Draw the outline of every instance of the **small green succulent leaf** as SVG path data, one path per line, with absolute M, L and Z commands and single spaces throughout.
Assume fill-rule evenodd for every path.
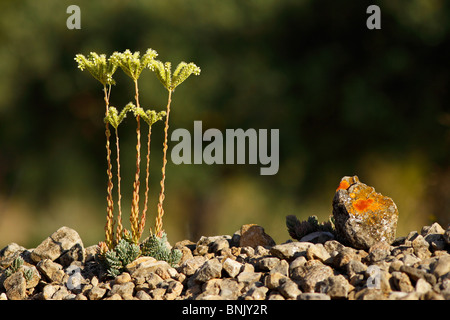
M 109 122 L 115 129 L 117 129 L 121 122 L 125 119 L 128 112 L 130 111 L 134 111 L 135 107 L 136 108 L 134 104 L 130 102 L 125 106 L 119 114 L 116 108 L 112 106 L 108 108 L 108 114 L 105 116 L 104 121 L 105 123 Z
M 171 85 L 173 91 L 179 84 L 180 84 L 186 80 L 189 76 L 193 74 L 195 75 L 199 75 L 201 71 L 201 69 L 193 63 L 192 62 L 190 63 L 182 62 L 180 63 L 179 63 L 173 74 Z
M 181 251 L 173 248 L 170 249 L 167 245 L 167 236 L 164 232 L 161 237 L 156 236 L 155 234 L 151 234 L 145 242 L 141 244 L 141 252 L 143 256 L 149 256 L 153 257 L 158 260 L 168 262 L 174 268 L 179 262 L 182 256 Z
M 179 63 L 172 75 L 171 68 L 171 62 L 162 63 L 161 61 L 155 60 L 152 64 L 152 69 L 155 73 L 157 77 L 164 86 L 168 91 L 174 91 L 177 86 L 183 82 L 192 74 L 199 75 L 201 71 L 201 69 L 193 63 L 189 63 L 183 62 Z
M 161 120 L 165 117 L 166 113 L 165 111 L 162 111 L 158 113 L 157 112 L 153 110 L 148 110 L 144 112 L 141 108 L 141 112 L 140 115 L 143 120 L 150 126 L 151 126 L 156 122 Z
M 167 90 L 170 90 L 171 80 L 171 63 L 169 62 L 164 63 L 158 60 L 154 60 L 151 66 L 151 70 L 155 72 L 156 75 L 159 80 Z
M 111 57 L 107 59 L 105 54 L 99 54 L 92 52 L 86 57 L 82 54 L 78 54 L 75 56 L 75 60 L 78 64 L 78 68 L 83 71 L 86 69 L 89 71 L 92 76 L 105 86 L 108 85 L 112 85 L 116 84 L 112 76 L 116 72 L 118 66 L 115 62 L 115 60 Z
M 112 56 L 113 61 L 130 77 L 135 81 L 138 79 L 143 69 L 147 68 L 147 67 L 151 68 L 154 58 L 158 55 L 156 51 L 152 49 L 148 49 L 145 54 L 141 56 L 139 50 L 133 53 L 128 49 L 122 53 L 114 52 Z

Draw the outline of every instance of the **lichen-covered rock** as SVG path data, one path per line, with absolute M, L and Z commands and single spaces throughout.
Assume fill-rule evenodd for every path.
M 398 210 L 393 200 L 376 192 L 374 188 L 360 182 L 357 176 L 342 178 L 333 200 L 333 214 L 335 222 L 335 228 L 339 240 L 345 242 L 353 247 L 361 249 L 368 249 L 377 242 L 384 241 L 389 244 L 395 240 L 398 217 Z

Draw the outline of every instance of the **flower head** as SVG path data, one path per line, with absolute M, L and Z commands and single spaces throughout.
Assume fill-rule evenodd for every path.
M 78 68 L 83 71 L 86 69 L 90 72 L 92 76 L 104 85 L 114 85 L 115 82 L 112 76 L 115 72 L 117 68 L 117 65 L 111 57 L 107 59 L 104 54 L 99 55 L 95 52 L 91 52 L 87 58 L 82 54 L 78 54 L 75 56 L 75 60 L 78 64 Z

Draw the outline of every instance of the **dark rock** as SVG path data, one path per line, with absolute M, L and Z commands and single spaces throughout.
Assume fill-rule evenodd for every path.
M 248 224 L 242 226 L 240 232 L 240 246 L 242 247 L 249 246 L 255 248 L 258 246 L 269 247 L 274 246 L 275 242 L 269 235 L 265 233 L 264 228 L 255 224 Z
M 413 292 L 414 288 L 411 283 L 410 279 L 406 273 L 396 271 L 392 273 L 392 276 L 390 280 L 391 284 L 391 288 L 392 287 L 399 291 L 408 292 Z
M 350 285 L 346 278 L 341 275 L 336 276 L 331 276 L 326 279 L 318 284 L 319 291 L 328 295 L 332 299 L 347 299 Z
M 36 266 L 39 271 L 45 276 L 48 281 L 53 282 L 62 283 L 65 273 L 62 266 L 60 264 L 56 263 L 49 259 L 43 259 Z
M 376 193 L 374 188 L 360 182 L 357 176 L 343 178 L 333 200 L 333 214 L 335 221 L 335 227 L 338 238 L 355 248 L 364 249 L 368 249 L 377 242 L 384 241 L 390 244 L 395 240 L 398 216 L 398 210 L 393 200 L 378 193 Z
M 333 234 L 329 232 L 323 231 L 318 231 L 309 234 L 305 236 L 300 239 L 300 242 L 308 242 L 316 244 L 316 243 L 320 243 L 322 244 L 335 238 Z
M 414 250 L 414 254 L 420 259 L 425 259 L 430 257 L 432 253 L 428 250 L 429 248 L 429 244 L 424 238 L 422 235 L 418 235 L 412 242 L 412 246 Z
M 450 272 L 450 255 L 445 255 L 440 257 L 433 263 L 430 266 L 432 269 L 433 274 L 438 278 L 442 277 L 446 275 Z
M 331 298 L 327 294 L 321 293 L 303 293 L 298 296 L 298 300 L 330 300 Z
M 299 288 L 298 284 L 292 280 L 290 279 L 286 279 L 281 285 L 278 290 L 286 299 L 297 299 L 297 298 L 302 292 Z

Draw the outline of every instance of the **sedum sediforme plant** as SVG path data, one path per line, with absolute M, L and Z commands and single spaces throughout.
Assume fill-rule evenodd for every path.
M 187 79 L 191 74 L 200 75 L 201 69 L 193 63 L 180 62 L 172 75 L 171 66 L 170 62 L 161 63 L 163 62 L 156 60 L 152 62 L 150 67 L 155 73 L 157 77 L 163 85 L 168 91 L 168 100 L 166 108 L 165 133 L 163 147 L 163 155 L 162 178 L 160 183 L 161 189 L 159 197 L 157 215 L 155 223 L 155 234 L 161 236 L 163 232 L 162 226 L 163 226 L 162 220 L 164 213 L 163 204 L 165 197 L 165 186 L 166 168 L 167 160 L 168 138 L 169 120 L 170 108 L 172 100 L 172 94 L 175 90 L 175 88 Z
M 105 228 L 105 241 L 98 244 L 98 258 L 108 271 L 109 275 L 116 276 L 124 269 L 126 265 L 141 255 L 148 255 L 175 265 L 181 259 L 181 253 L 177 250 L 169 249 L 166 235 L 162 228 L 162 218 L 164 214 L 163 203 L 165 196 L 165 190 L 164 186 L 167 158 L 169 117 L 172 94 L 177 86 L 187 79 L 192 74 L 198 75 L 201 69 L 193 63 L 181 62 L 172 74 L 170 62 L 163 63 L 154 59 L 158 54 L 152 49 L 148 49 L 141 57 L 140 52 L 132 52 L 127 49 L 123 53 L 115 52 L 108 58 L 103 54 L 99 54 L 92 52 L 87 57 L 78 53 L 75 58 L 79 69 L 83 70 L 87 69 L 93 77 L 102 84 L 106 109 L 104 120 L 106 129 L 107 169 L 108 182 L 107 191 L 107 220 Z M 120 152 L 119 127 L 129 112 L 136 118 L 136 170 L 133 185 L 133 195 L 130 216 L 131 232 L 123 228 L 122 221 Z M 166 116 L 164 132 L 162 177 L 161 182 L 161 190 L 158 200 L 155 234 L 150 228 L 150 237 L 140 245 L 139 241 L 144 229 L 148 207 L 149 187 L 150 146 L 151 142 L 152 124 L 164 119 Z M 138 80 L 144 68 L 153 71 L 169 93 L 167 105 L 165 111 L 144 110 L 140 105 Z M 111 86 L 116 84 L 112 76 L 119 68 L 132 79 L 134 86 L 134 97 L 135 103 L 130 102 L 120 112 L 117 108 L 110 105 Z M 148 125 L 145 192 L 143 209 L 140 213 L 140 191 L 141 131 L 140 122 L 141 118 Z M 118 211 L 117 226 L 114 234 L 114 219 L 113 182 L 110 141 L 111 133 L 108 126 L 114 127 L 116 149 L 117 179 L 117 201 Z
M 87 69 L 91 75 L 103 85 L 104 99 L 106 108 L 105 112 L 105 116 L 107 116 L 109 112 L 111 85 L 115 85 L 115 81 L 112 77 L 118 67 L 114 59 L 108 58 L 108 60 L 104 54 L 99 55 L 92 51 L 87 57 L 81 54 L 77 54 L 75 58 L 78 64 L 78 68 L 83 71 L 83 70 Z M 105 227 L 105 232 L 106 242 L 109 247 L 112 247 L 114 242 L 114 216 L 113 212 L 114 206 L 112 191 L 113 187 L 112 176 L 111 151 L 110 146 L 110 136 L 109 123 L 105 122 L 105 127 L 107 158 L 107 174 L 108 178 L 107 191 L 107 223 Z
M 144 69 L 150 66 L 157 54 L 153 49 L 148 49 L 145 54 L 141 57 L 139 52 L 131 53 L 130 49 L 122 53 L 114 52 L 112 56 L 112 60 L 132 79 L 135 87 L 135 97 L 136 105 L 134 112 L 137 124 L 136 133 L 137 137 L 136 154 L 136 167 L 135 180 L 133 186 L 133 195 L 130 219 L 132 236 L 133 240 L 137 243 L 142 234 L 142 231 L 139 225 L 145 225 L 146 216 L 142 213 L 139 224 L 139 200 L 140 178 L 140 162 L 141 158 L 140 151 L 141 147 L 140 140 L 141 135 L 140 132 L 140 119 L 143 112 L 140 106 L 139 96 L 138 81 L 140 75 Z

